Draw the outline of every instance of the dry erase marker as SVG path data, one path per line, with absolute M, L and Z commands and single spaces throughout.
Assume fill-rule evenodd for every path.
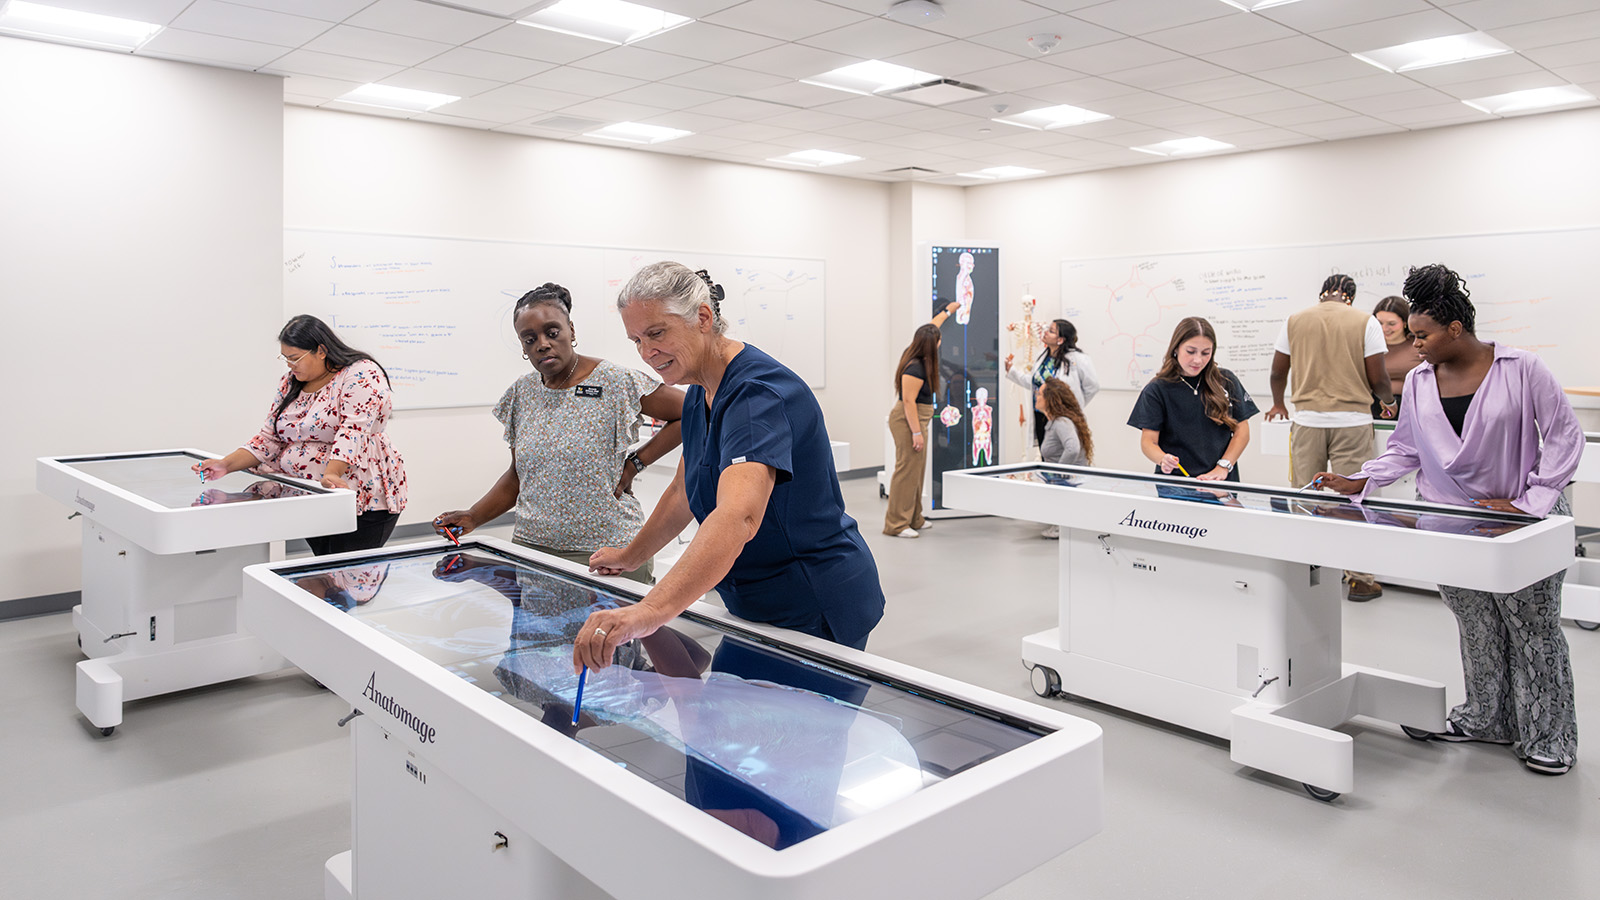
M 575 698 L 572 725 L 578 726 L 581 712 L 581 704 L 586 680 L 587 670 L 587 666 L 584 665 L 579 675 L 577 689 Z

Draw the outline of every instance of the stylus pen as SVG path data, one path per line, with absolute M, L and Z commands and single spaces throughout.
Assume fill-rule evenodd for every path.
M 454 526 L 442 526 L 437 518 L 434 522 L 437 532 L 441 533 L 445 536 L 450 538 L 458 548 L 460 545 L 454 530 Z
M 1299 488 L 1297 492 L 1302 492 L 1319 484 L 1322 478 L 1318 477 Z
M 572 726 L 578 726 L 581 712 L 581 705 L 587 674 L 587 666 L 585 665 L 580 672 L 574 704 L 574 710 L 572 720 Z
M 1174 463 L 1179 472 L 1183 474 L 1186 477 L 1193 477 L 1182 467 L 1181 463 Z

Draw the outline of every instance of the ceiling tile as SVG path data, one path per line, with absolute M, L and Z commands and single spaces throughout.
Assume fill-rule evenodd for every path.
M 648 80 L 658 80 L 705 67 L 705 62 L 659 52 L 634 46 L 618 46 L 572 63 L 575 67 Z
M 721 117 L 706 115 L 697 112 L 680 110 L 667 112 L 641 120 L 646 124 L 662 125 L 690 131 L 699 134 L 738 124 L 733 120 Z
M 1307 137 L 1291 130 L 1272 127 L 1267 127 L 1258 130 L 1231 135 L 1226 142 L 1245 149 L 1260 148 L 1283 145 L 1287 143 L 1302 143 L 1307 141 Z
M 610 98 L 603 98 L 584 101 L 561 109 L 562 114 L 579 116 L 598 119 L 609 122 L 634 121 L 663 114 L 669 110 L 643 104 L 625 102 Z
M 1304 124 L 1295 126 L 1293 130 L 1309 135 L 1327 140 L 1394 132 L 1402 128 L 1374 118 L 1356 115 L 1342 118 Z
M 1347 52 L 1362 52 L 1437 37 L 1472 32 L 1473 28 L 1440 10 L 1431 9 L 1360 24 L 1316 32 L 1315 37 Z
M 1296 89 L 1301 93 L 1330 102 L 1338 102 L 1349 99 L 1401 92 L 1414 89 L 1418 83 L 1404 76 L 1390 73 L 1382 73 L 1375 69 L 1371 75 L 1319 85 L 1307 85 Z
M 1494 29 L 1493 36 L 1510 46 L 1524 52 L 1556 44 L 1565 43 L 1591 35 L 1600 33 L 1600 10 Z
M 875 96 L 853 96 L 845 95 L 847 99 L 820 107 L 824 111 L 860 119 L 889 120 L 916 110 L 928 109 L 922 105 Z
M 517 83 L 537 88 L 567 92 L 587 97 L 601 97 L 650 83 L 640 79 L 566 66 L 550 69 L 519 81 Z
M 1270 8 L 1256 14 L 1305 33 L 1328 30 L 1430 9 L 1430 4 L 1424 0 L 1338 0 L 1338 2 L 1297 2 Z
M 743 0 L 648 0 L 647 6 L 697 19 L 703 18 L 707 15 L 736 5 Z
M 1406 73 L 1406 77 L 1423 84 L 1442 87 L 1446 85 L 1514 76 L 1543 71 L 1535 62 L 1519 54 L 1506 54 L 1498 56 L 1450 65 L 1429 68 Z
M 1098 102 L 1111 97 L 1121 97 L 1140 92 L 1135 88 L 1105 78 L 1089 77 L 1029 89 L 1022 92 L 1041 101 L 1037 106 L 1067 104 L 1095 110 Z
M 1060 67 L 1037 60 L 1019 60 L 1003 66 L 977 71 L 964 76 L 961 80 L 993 91 L 1014 92 L 1074 80 L 1074 76 Z
M 1298 129 L 1303 124 L 1348 118 L 1351 114 L 1349 110 L 1333 104 L 1322 103 L 1301 107 L 1257 112 L 1252 115 L 1253 119 L 1273 126 Z
M 415 69 L 409 69 L 384 79 L 382 84 L 403 88 L 437 93 L 466 98 L 498 88 L 503 83 L 451 74 Z
M 879 59 L 896 54 L 905 53 L 945 43 L 949 40 L 946 36 L 882 18 L 872 18 L 805 38 L 799 43 L 843 54 Z M 941 70 L 929 70 L 943 75 Z
M 140 48 L 140 55 L 146 55 L 205 63 L 210 63 L 254 69 L 263 66 L 284 55 L 289 50 L 282 46 L 182 30 L 174 27 L 164 29 Z
M 297 48 L 331 28 L 329 23 L 318 19 L 292 15 L 212 0 L 198 0 L 170 23 L 184 30 Z
M 445 111 L 450 108 L 446 106 L 433 111 L 415 116 L 412 121 L 422 122 L 483 130 L 493 130 L 506 123 L 460 116 L 450 115 Z
M 804 85 L 786 78 L 727 65 L 711 65 L 665 79 L 665 83 L 731 95 L 752 95 L 768 88 L 791 87 L 802 88 L 809 92 L 822 92 L 816 102 L 830 102 L 838 98 L 840 92 L 811 85 Z M 778 102 L 789 102 L 779 97 L 763 97 Z
M 303 45 L 304 49 L 361 59 L 407 66 L 415 65 L 451 49 L 448 44 L 343 25 L 337 25 Z
M 330 22 L 339 22 L 370 4 L 373 0 L 227 0 L 232 4 L 318 19 Z M 101 0 L 105 2 L 123 4 L 126 0 Z
M 284 79 L 284 94 L 304 97 L 317 98 L 321 101 L 329 100 L 342 95 L 361 86 L 361 82 L 322 78 L 308 75 L 294 75 Z
M 840 67 L 865 60 L 864 58 L 842 54 L 797 44 L 782 44 L 777 46 L 740 57 L 730 63 L 741 68 L 797 79 L 813 77 Z
M 375 82 L 401 71 L 404 67 L 306 50 L 293 50 L 266 66 L 261 71 L 279 74 L 301 74 L 336 79 L 354 81 L 361 84 Z
M 1091 75 L 1102 75 L 1117 71 L 1181 59 L 1181 54 L 1135 38 L 1124 38 L 1086 47 L 1065 51 L 1055 51 L 1045 57 L 1045 61 L 1081 73 Z
M 1600 38 L 1589 38 L 1527 51 L 1524 55 L 1540 65 L 1547 67 L 1556 67 L 1582 65 L 1600 61 Z
M 1349 79 L 1365 78 L 1382 71 L 1347 54 L 1334 57 L 1262 70 L 1254 72 L 1256 78 L 1284 87 L 1293 88 L 1337 82 Z
M 693 108 L 693 112 L 722 117 L 744 122 L 762 120 L 791 111 L 791 107 L 740 97 L 729 97 Z
M 640 43 L 644 48 L 709 62 L 722 62 L 779 45 L 782 41 L 699 21 L 689 23 Z
M 1069 16 L 1048 16 L 988 30 L 969 39 L 971 43 L 1030 58 L 1047 56 L 1039 52 L 1036 45 L 1030 45 L 1028 38 L 1037 34 L 1048 34 L 1060 39 L 1048 54 L 1058 55 L 1074 50 L 1120 40 L 1125 37 L 1119 33 Z
M 1439 106 L 1455 102 L 1453 98 L 1434 89 L 1420 87 L 1409 91 L 1343 101 L 1340 105 L 1355 111 L 1388 119 L 1383 113 L 1399 110 L 1415 109 L 1428 106 Z
M 1273 110 L 1293 108 L 1315 104 L 1317 100 L 1297 92 L 1285 90 L 1279 90 L 1271 92 L 1214 101 L 1207 105 L 1241 116 L 1252 117 L 1257 113 Z
M 720 94 L 683 87 L 659 83 L 652 83 L 611 94 L 608 99 L 657 107 L 666 110 L 680 110 L 698 106 L 722 98 Z
M 1200 122 L 1215 121 L 1219 115 L 1216 110 L 1196 105 L 1183 105 L 1167 109 L 1158 109 L 1128 116 L 1133 120 L 1145 125 L 1168 129 L 1176 129 L 1194 125 Z
M 1436 106 L 1394 111 L 1376 116 L 1391 123 L 1411 128 L 1428 128 L 1472 122 L 1491 121 L 1494 117 L 1460 103 L 1446 106 Z
M 916 150 L 931 150 L 954 143 L 960 142 L 961 138 L 936 132 L 915 131 L 911 133 L 895 137 L 880 138 L 879 142 Z
M 1136 0 L 1114 0 L 1079 9 L 1071 13 L 1076 17 L 1127 35 L 1139 35 L 1201 21 L 1220 18 L 1236 18 L 1250 14 L 1215 0 L 1163 0 L 1159 3 Z
M 337 100 L 331 100 L 321 106 L 321 108 L 372 116 L 396 119 L 412 119 L 421 113 L 413 111 L 400 110 L 354 103 Z
M 1227 69 L 1199 59 L 1185 58 L 1162 63 L 1110 73 L 1107 77 L 1113 80 L 1151 91 L 1159 91 L 1168 87 L 1224 77 L 1232 73 Z
M 1094 110 L 1118 117 L 1138 116 L 1145 113 L 1182 108 L 1190 105 L 1181 100 L 1153 92 L 1139 92 L 1116 97 L 1104 99 L 1096 103 Z
M 1276 89 L 1275 85 L 1247 75 L 1230 75 L 1225 77 L 1170 86 L 1161 91 L 1166 95 L 1197 103 L 1206 103 L 1213 100 L 1231 98 L 1269 92 Z
M 553 64 L 467 47 L 458 47 L 438 55 L 420 64 L 418 68 L 504 82 L 519 81 L 555 67 Z
M 193 0 L 52 0 L 48 5 L 61 8 L 131 19 L 149 24 L 168 25 L 191 4 Z
M 1315 39 L 1303 35 L 1207 54 L 1203 58 L 1215 64 L 1240 72 L 1252 74 L 1267 70 L 1315 61 L 1348 56 L 1337 49 Z
M 551 111 L 564 108 L 592 99 L 578 94 L 531 87 L 519 84 L 503 86 L 475 96 L 473 100 L 521 107 L 528 110 Z
M 1565 81 L 1578 85 L 1583 86 L 1590 82 L 1600 80 L 1600 62 L 1584 65 L 1558 67 L 1551 71 Z M 1591 93 L 1595 93 L 1600 97 L 1600 92 L 1596 92 L 1593 88 L 1588 88 Z
M 1523 90 L 1567 85 L 1571 80 L 1558 74 L 1541 70 L 1536 70 L 1529 72 L 1476 81 L 1439 85 L 1439 91 L 1458 99 L 1475 99 Z
M 827 133 L 858 140 L 880 141 L 887 138 L 916 133 L 910 129 L 886 123 L 851 119 L 845 124 L 822 129 Z
M 866 15 L 817 0 L 748 0 L 738 5 L 706 16 L 705 21 L 785 41 L 794 41 L 868 19 Z
M 810 132 L 825 132 L 832 129 L 865 124 L 856 119 L 838 114 L 813 110 L 795 110 L 764 120 L 764 124 Z M 850 137 L 840 134 L 842 138 L 858 140 L 867 140 L 870 138 Z
M 502 27 L 507 23 L 504 19 L 414 0 L 378 0 L 345 20 L 343 24 L 422 39 L 445 42 L 460 45 Z
M 1295 36 L 1297 32 L 1263 17 L 1246 14 L 1242 16 L 1227 16 L 1153 32 L 1142 36 L 1149 42 L 1189 55 L 1200 55 Z
M 946 16 L 942 19 L 921 26 L 950 37 L 969 38 L 1022 24 L 1057 18 L 1049 15 L 1051 10 L 1023 0 L 948 0 L 944 3 Z M 1043 24 L 1032 32 L 1047 31 L 1058 33 L 1054 25 Z M 1099 31 L 1098 26 L 1090 26 L 1080 20 L 1079 25 Z M 876 4 L 880 9 L 885 8 L 884 0 L 877 0 Z
M 1019 55 L 963 41 L 947 41 L 940 44 L 916 51 L 884 57 L 887 62 L 929 72 L 935 72 L 948 77 L 962 77 L 979 70 L 992 68 L 1019 61 Z
M 1490 30 L 1595 11 L 1594 0 L 1473 0 L 1451 6 L 1448 11 L 1453 16 L 1479 30 Z
M 468 43 L 469 47 L 557 64 L 566 64 L 603 51 L 612 46 L 606 43 L 517 24 L 510 23 L 500 29 Z
M 479 120 L 507 124 L 528 119 L 534 111 L 527 107 L 474 97 L 461 100 L 448 105 L 451 114 Z

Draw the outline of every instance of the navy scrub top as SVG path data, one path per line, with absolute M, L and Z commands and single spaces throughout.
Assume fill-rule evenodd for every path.
M 776 481 L 756 536 L 746 543 L 728 575 L 716 587 L 728 610 L 739 617 L 820 636 L 848 646 L 861 647 L 882 616 L 885 600 L 874 561 L 853 519 L 846 514 L 822 412 L 810 388 L 797 375 L 748 342 L 726 368 L 709 412 L 701 385 L 688 387 L 681 421 L 685 490 L 692 515 L 702 523 L 716 506 L 719 477 L 727 466 L 745 462 L 760 462 L 776 469 Z

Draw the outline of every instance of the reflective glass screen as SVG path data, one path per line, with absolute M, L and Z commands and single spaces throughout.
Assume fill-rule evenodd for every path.
M 157 453 L 60 460 L 62 464 L 86 475 L 170 509 L 311 495 L 320 492 L 300 487 L 286 480 L 240 471 L 202 482 L 193 467 L 205 458 L 196 454 L 180 453 Z
M 469 543 L 464 548 L 388 556 L 379 561 L 297 569 L 281 573 L 307 591 L 509 704 L 768 846 L 781 849 L 877 809 L 1041 736 L 1036 730 L 813 659 L 787 649 L 746 639 L 684 615 L 655 634 L 619 647 L 615 665 L 587 674 L 578 725 L 572 723 L 578 680 L 571 668 L 573 637 L 592 611 L 632 602 L 596 584 Z

